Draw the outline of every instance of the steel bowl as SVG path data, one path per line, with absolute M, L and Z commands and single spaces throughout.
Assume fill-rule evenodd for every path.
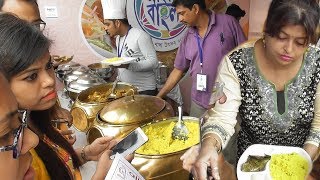
M 104 80 L 97 76 L 95 76 L 91 74 L 87 74 L 80 76 L 75 80 L 71 81 L 67 86 L 66 89 L 70 98 L 74 101 L 77 97 L 80 92 L 89 88 L 93 86 L 101 84 L 106 82 Z
M 74 69 L 70 72 L 64 75 L 63 82 L 65 87 L 67 88 L 69 83 L 73 81 L 78 79 L 79 77 L 84 75 L 88 75 L 90 74 L 88 69 L 86 68 L 88 67 L 80 66 L 78 68 Z
M 60 81 L 64 81 L 64 76 L 67 74 L 72 73 L 70 72 L 80 67 L 81 65 L 78 63 L 72 62 L 71 62 L 64 64 L 60 64 L 55 71 L 57 77 Z
M 108 80 L 114 73 L 114 68 L 102 63 L 94 63 L 89 65 L 88 64 L 88 68 L 92 71 L 98 74 L 99 76 L 105 80 Z

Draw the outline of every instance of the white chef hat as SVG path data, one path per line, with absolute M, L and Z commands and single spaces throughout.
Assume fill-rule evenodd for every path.
M 126 0 L 101 0 L 102 7 L 103 9 L 103 13 L 104 19 L 126 19 Z

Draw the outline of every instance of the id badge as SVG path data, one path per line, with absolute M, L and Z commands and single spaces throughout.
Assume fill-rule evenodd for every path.
M 207 75 L 203 74 L 197 74 L 197 90 L 200 91 L 206 91 L 207 83 Z

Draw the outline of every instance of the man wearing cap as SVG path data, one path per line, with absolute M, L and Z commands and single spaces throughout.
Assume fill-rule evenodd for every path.
M 112 37 L 116 37 L 117 57 L 135 57 L 136 61 L 126 65 L 119 66 L 118 71 L 118 77 L 117 77 L 120 81 L 128 83 L 138 88 L 139 94 L 153 95 L 157 94 L 156 84 L 156 80 L 154 71 L 158 66 L 158 62 L 155 49 L 151 39 L 149 35 L 142 30 L 130 26 L 127 19 L 126 14 L 126 0 L 101 0 L 103 11 L 105 29 L 108 35 Z

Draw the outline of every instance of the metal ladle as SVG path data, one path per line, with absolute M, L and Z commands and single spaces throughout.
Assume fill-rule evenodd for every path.
M 116 86 L 118 81 L 118 79 L 116 79 L 113 83 L 113 85 L 111 91 L 111 92 L 108 97 L 107 96 L 108 101 L 116 99 L 117 96 L 114 91 L 115 91 Z
M 182 119 L 182 107 L 180 106 L 178 106 L 178 112 L 179 114 L 178 121 L 173 128 L 172 135 L 172 139 L 173 139 L 176 140 L 174 139 L 184 140 L 184 141 L 188 139 L 188 136 L 189 132 L 187 128 Z

